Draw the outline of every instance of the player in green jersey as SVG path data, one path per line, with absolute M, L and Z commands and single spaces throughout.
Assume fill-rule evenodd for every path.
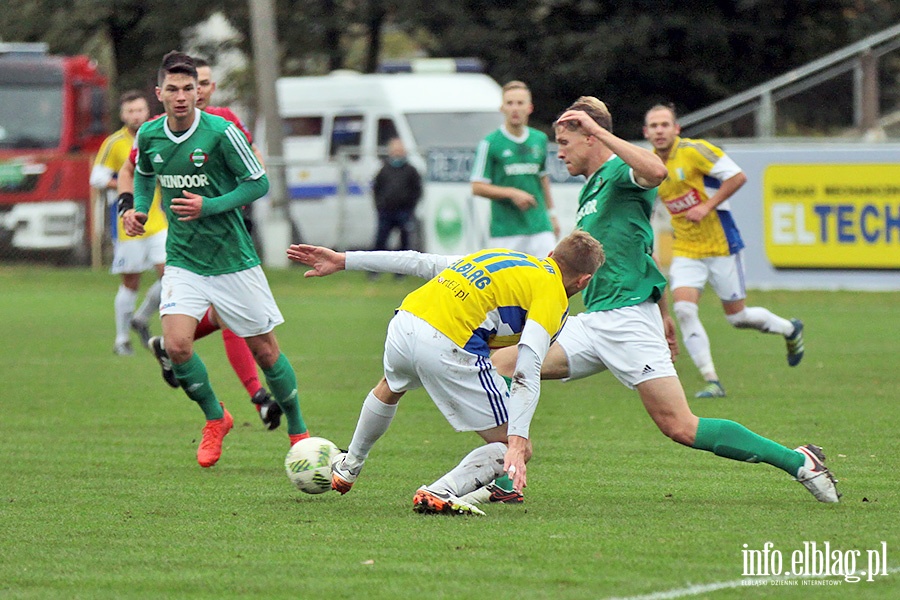
M 665 165 L 654 153 L 623 140 L 612 134 L 612 118 L 604 103 L 593 97 L 581 97 L 560 116 L 555 125 L 559 154 L 570 174 L 588 177 L 579 199 L 578 225 L 602 242 L 607 257 L 583 293 L 586 312 L 568 319 L 566 327 L 551 347 L 542 365 L 542 379 L 576 379 L 608 370 L 627 387 L 637 390 L 648 413 L 663 433 L 678 443 L 738 461 L 770 463 L 795 477 L 821 502 L 838 502 L 839 494 L 820 448 L 809 443 L 794 450 L 760 436 L 734 421 L 696 417 L 691 411 L 671 360 L 676 332 L 671 318 L 661 310 L 666 281 L 652 259 L 653 237 L 649 219 L 658 186 L 668 174 Z M 500 373 L 511 376 L 516 360 L 515 347 L 497 351 L 491 358 Z
M 212 305 L 220 318 L 236 335 L 245 338 L 265 376 L 273 395 L 288 421 L 288 432 L 292 444 L 309 435 L 300 410 L 295 372 L 280 350 L 273 329 L 283 322 L 250 237 L 244 225 L 240 208 L 263 196 L 269 190 L 265 172 L 245 138 L 233 123 L 201 111 L 196 107 L 198 79 L 193 59 L 181 52 L 171 52 L 164 57 L 158 76 L 157 96 L 165 108 L 166 116 L 147 123 L 138 131 L 134 208 L 125 213 L 124 222 L 128 235 L 141 234 L 155 186 L 159 183 L 169 228 L 160 312 L 167 353 L 181 389 L 202 408 L 207 421 L 197 453 L 198 463 L 205 468 L 214 465 L 221 456 L 222 441 L 233 425 L 233 419 L 213 392 L 204 363 L 193 351 L 193 338 L 198 322 Z
M 512 81 L 503 86 L 501 111 L 504 115 L 504 124 L 485 138 L 478 146 L 471 178 L 473 194 L 492 200 L 489 247 L 501 247 L 520 251 L 543 258 L 554 248 L 560 229 L 554 212 L 549 179 L 546 171 L 547 135 L 528 126 L 528 118 L 533 109 L 530 91 L 522 81 Z
M 221 326 L 216 317 L 214 308 L 210 308 L 201 320 L 195 332 L 195 341 L 205 337 L 220 329 L 227 358 L 239 380 L 246 390 L 264 425 L 271 431 L 280 427 L 282 411 L 271 395 L 260 383 L 256 362 L 252 352 L 244 339 L 239 337 L 230 330 Z M 197 97 L 196 105 L 199 109 L 224 118 L 235 124 L 246 137 L 257 159 L 262 163 L 262 155 L 253 143 L 252 135 L 237 115 L 227 108 L 210 106 L 211 94 L 217 89 L 208 61 L 198 57 L 192 57 L 198 74 Z M 117 190 L 119 194 L 120 212 L 133 206 L 134 176 L 137 152 L 129 145 L 131 153 L 122 165 L 117 178 Z M 148 339 L 147 345 L 160 365 L 163 380 L 171 387 L 178 389 L 179 385 L 171 366 L 171 362 L 165 350 L 165 340 L 161 335 Z M 244 221 L 248 232 L 252 233 L 252 223 L 244 206 Z M 158 311 L 159 301 L 157 292 L 157 300 L 153 309 Z M 165 220 L 160 209 L 160 217 Z

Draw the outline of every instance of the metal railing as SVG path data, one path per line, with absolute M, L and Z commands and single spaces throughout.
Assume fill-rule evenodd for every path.
M 845 73 L 853 71 L 854 103 L 854 124 L 862 134 L 878 126 L 879 108 L 878 59 L 900 47 L 900 23 L 750 89 L 679 118 L 685 136 L 696 136 L 749 114 L 755 115 L 755 137 L 774 137 L 776 133 L 776 102 L 802 92 Z

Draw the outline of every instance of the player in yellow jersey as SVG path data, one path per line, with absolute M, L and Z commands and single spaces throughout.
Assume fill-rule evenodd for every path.
M 114 301 L 116 328 L 114 351 L 120 355 L 132 355 L 133 351 L 129 337 L 131 327 L 139 334 L 142 344 L 147 348 L 150 337 L 148 321 L 160 304 L 160 279 L 164 268 L 167 223 L 157 192 L 149 212 L 144 234 L 138 237 L 125 236 L 121 215 L 117 219 L 114 235 L 115 246 L 111 273 L 122 275 L 122 281 Z M 110 205 L 114 205 L 116 198 L 117 175 L 123 164 L 127 162 L 137 130 L 149 117 L 149 107 L 146 99 L 140 91 L 134 90 L 123 93 L 120 99 L 120 117 L 124 126 L 104 140 L 96 158 L 90 177 L 90 185 L 107 196 Z M 135 311 L 141 273 L 152 268 L 156 270 L 159 278 L 149 288 L 140 307 Z
M 529 428 L 540 394 L 540 368 L 549 347 L 565 323 L 568 313 L 568 298 L 585 288 L 604 258 L 600 243 L 580 229 L 563 239 L 545 260 L 507 249 L 487 249 L 459 258 L 412 252 L 335 252 L 327 248 L 293 244 L 287 252 L 290 259 L 313 267 L 305 276 L 324 276 L 344 269 L 411 274 L 431 279 L 404 299 L 388 328 L 384 357 L 384 376 L 366 398 L 348 451 L 334 458 L 332 488 L 343 494 L 351 490 L 373 445 L 385 433 L 396 412 L 399 401 L 406 392 L 423 386 L 447 420 L 458 431 L 476 431 L 486 443 L 468 454 L 452 471 L 416 492 L 413 502 L 416 512 L 482 514 L 481 510 L 460 498 L 506 473 L 512 479 L 515 492 L 519 493 L 526 484 L 526 463 L 531 455 Z M 518 357 L 510 391 L 490 360 L 491 349 L 516 345 Z
M 643 132 L 667 167 L 668 176 L 658 188 L 658 197 L 670 212 L 674 235 L 673 260 L 668 274 L 674 300 L 673 309 L 679 323 L 685 347 L 707 383 L 694 397 L 725 397 L 725 391 L 714 366 L 709 338 L 698 316 L 698 301 L 707 281 L 721 300 L 726 319 L 736 328 L 747 328 L 784 336 L 787 344 L 787 361 L 790 366 L 798 365 L 804 354 L 802 321 L 784 319 L 761 307 L 747 307 L 742 251 L 744 246 L 728 205 L 728 199 L 744 185 L 746 177 L 739 167 L 720 149 L 704 140 L 681 138 L 674 107 L 667 105 L 655 105 L 646 114 Z M 711 195 L 707 193 L 705 179 L 717 189 Z

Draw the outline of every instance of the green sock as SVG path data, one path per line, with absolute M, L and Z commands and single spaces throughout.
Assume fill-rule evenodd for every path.
M 782 445 L 754 433 L 742 425 L 729 420 L 700 418 L 693 448 L 714 452 L 718 456 L 735 460 L 749 462 L 763 462 L 778 467 L 795 477 L 805 459 L 801 454 Z
M 505 491 L 509 492 L 513 491 L 513 486 L 512 479 L 507 475 L 505 474 L 495 479 L 493 483 Z M 508 390 L 511 386 L 512 378 L 501 375 L 506 384 Z
M 496 485 L 505 491 L 509 492 L 513 491 L 513 483 L 511 478 L 506 474 L 493 480 L 495 485 Z
M 512 480 L 508 475 L 504 474 L 494 480 L 494 484 L 505 491 L 509 492 L 513 491 L 513 484 Z M 511 386 L 512 378 L 504 376 L 501 375 L 506 384 L 508 390 Z
M 184 364 L 172 364 L 174 373 L 182 388 L 190 399 L 198 404 L 208 420 L 220 419 L 224 417 L 224 410 L 212 389 L 205 364 L 195 352 Z
M 307 432 L 307 427 L 303 419 L 299 403 L 296 375 L 286 356 L 282 353 L 270 369 L 262 369 L 265 377 L 276 402 L 282 410 L 287 420 L 288 433 L 293 435 Z

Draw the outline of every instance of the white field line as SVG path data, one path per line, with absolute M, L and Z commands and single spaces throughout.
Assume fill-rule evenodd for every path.
M 637 596 L 607 598 L 607 600 L 672 600 L 694 596 L 725 589 L 745 587 L 749 588 L 764 587 L 768 582 L 808 579 L 823 579 L 822 577 L 810 576 L 792 576 L 788 577 L 750 577 L 743 579 L 704 584 L 692 585 L 686 587 Z M 842 585 L 862 585 L 867 583 L 864 578 L 855 584 L 840 580 Z M 887 569 L 888 575 L 900 573 L 900 566 Z M 854 575 L 863 576 L 857 570 Z M 748 584 L 749 581 L 754 581 L 754 585 Z

